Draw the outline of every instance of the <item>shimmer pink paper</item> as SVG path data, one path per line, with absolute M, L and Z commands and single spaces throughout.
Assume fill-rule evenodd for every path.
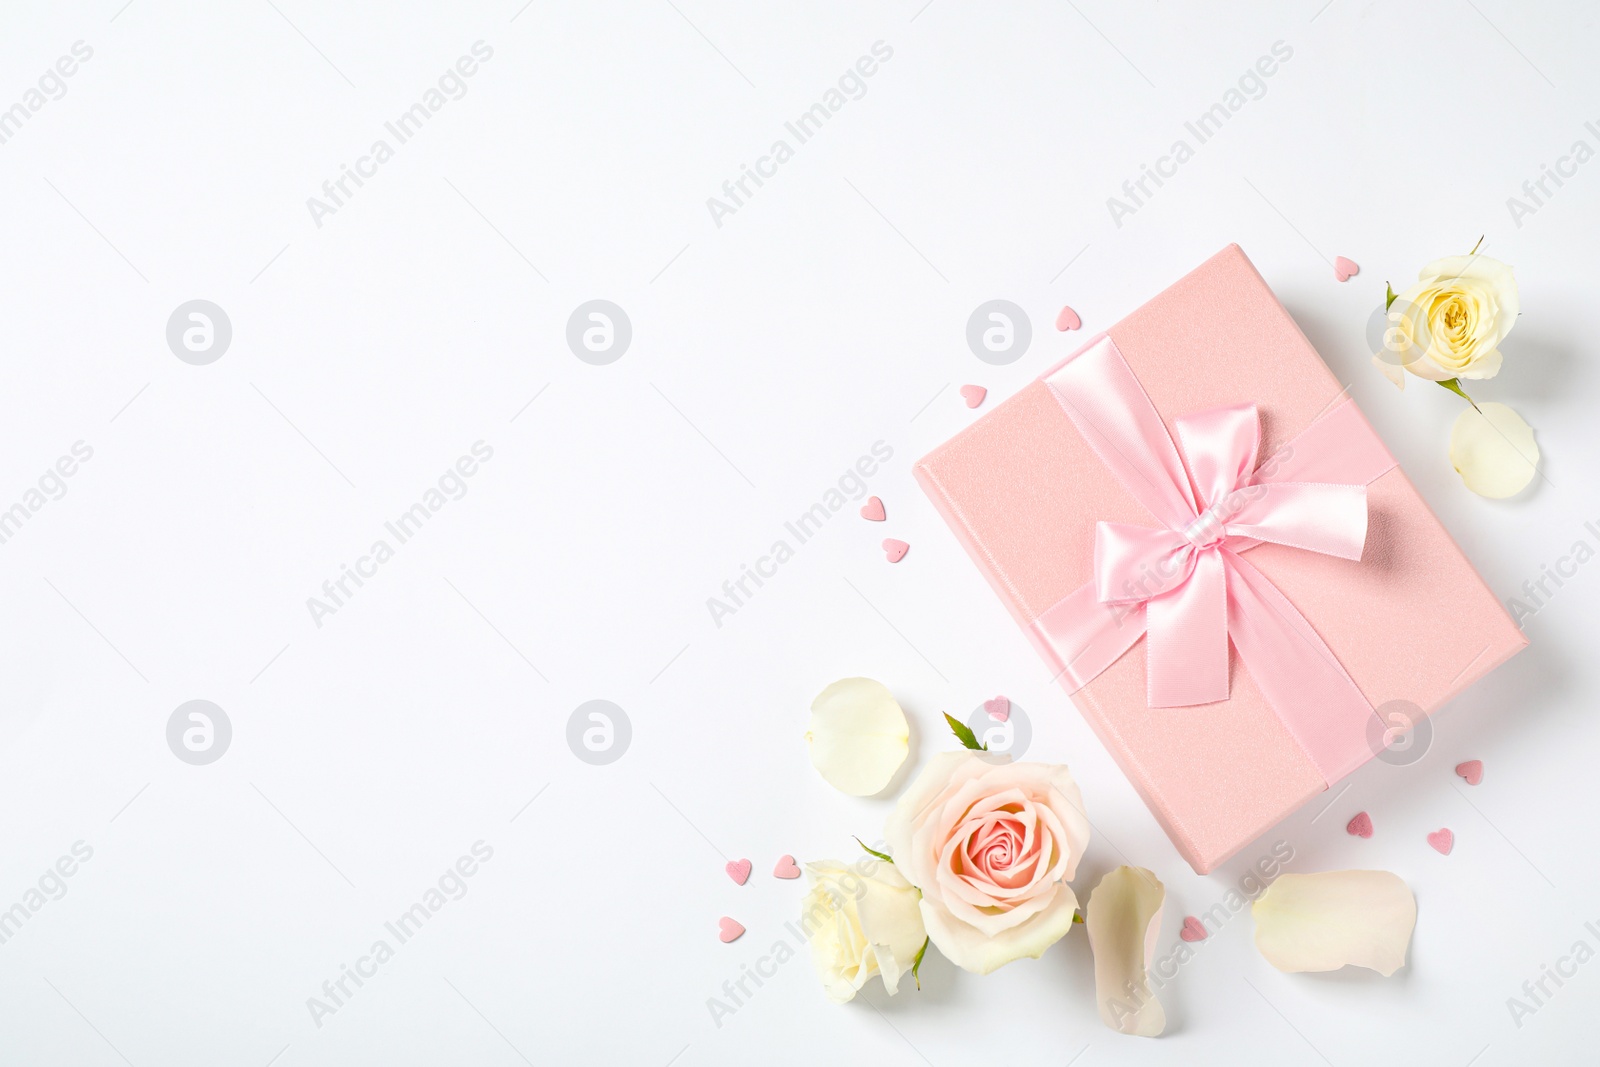
M 1265 543 L 1247 557 L 1301 611 L 1374 706 L 1406 700 L 1429 713 L 1526 645 L 1524 638 L 1398 466 L 1368 486 L 1369 530 L 1364 557 L 1359 563 Z M 1091 578 L 1095 522 L 1154 523 L 1078 434 L 1042 380 L 1035 381 L 916 464 L 916 477 L 1026 633 L 1041 614 Z M 1327 787 L 1232 654 L 1230 699 L 1198 707 L 1150 709 L 1145 704 L 1145 640 L 1072 697 L 1193 869 L 1207 873 Z M 1308 426 L 1342 392 L 1339 384 L 1239 247 L 1233 244 L 1107 331 L 1169 425 L 1177 415 L 1243 402 L 1257 403 L 1264 424 L 1260 455 L 1267 456 Z M 1053 672 L 1062 669 L 1054 651 L 1036 641 Z

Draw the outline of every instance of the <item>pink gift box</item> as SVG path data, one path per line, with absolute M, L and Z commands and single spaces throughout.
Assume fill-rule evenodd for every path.
M 1525 646 L 1526 640 L 1397 465 L 1367 484 L 1368 527 L 1361 560 L 1349 560 L 1266 542 L 1242 554 L 1304 617 L 1384 724 L 1393 709 L 1414 707 L 1427 715 Z M 1056 674 L 1071 675 L 1058 648 L 1041 635 L 1040 619 L 1093 578 L 1097 521 L 1152 525 L 1153 519 L 1079 432 L 1046 380 L 1076 355 L 998 406 L 916 464 L 916 476 L 964 547 Z M 1064 681 L 1075 702 L 1186 860 L 1199 873 L 1207 873 L 1330 785 L 1229 645 L 1228 698 L 1191 707 L 1150 707 L 1147 701 L 1147 638 L 1143 638 L 1082 686 Z M 1239 247 L 1233 244 L 1106 332 L 1174 437 L 1174 417 L 1248 401 L 1258 407 L 1262 429 L 1261 458 L 1292 440 L 1339 401 L 1342 388 Z M 1370 759 L 1382 748 L 1379 740 L 1359 758 Z

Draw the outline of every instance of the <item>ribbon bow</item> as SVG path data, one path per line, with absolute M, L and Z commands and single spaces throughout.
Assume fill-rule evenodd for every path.
M 1231 600 L 1249 595 L 1249 584 L 1240 576 L 1240 551 L 1266 541 L 1352 560 L 1361 558 L 1367 526 L 1365 485 L 1256 481 L 1256 461 L 1260 434 L 1256 406 L 1246 403 L 1179 417 L 1174 421 L 1189 474 L 1152 461 L 1153 455 L 1128 457 L 1143 475 L 1141 498 L 1165 529 L 1101 521 L 1096 526 L 1094 574 L 1097 600 L 1106 605 L 1146 604 L 1150 706 L 1177 707 L 1221 701 L 1228 696 L 1228 638 Z
M 1257 466 L 1261 424 L 1254 404 L 1216 408 L 1174 420 L 1182 455 L 1149 397 L 1111 338 L 1103 335 L 1044 379 L 1086 443 L 1159 525 L 1154 527 L 1102 521 L 1096 524 L 1093 579 L 1042 613 L 1032 627 L 1075 688 L 1083 688 L 1147 635 L 1147 703 L 1153 708 L 1180 707 L 1228 699 L 1230 640 L 1255 685 L 1326 781 L 1334 783 L 1371 755 L 1367 734 L 1374 709 L 1309 622 L 1243 554 L 1265 541 L 1350 560 L 1361 559 L 1368 523 L 1366 486 L 1396 465 L 1352 401 L 1336 401 L 1274 457 Z

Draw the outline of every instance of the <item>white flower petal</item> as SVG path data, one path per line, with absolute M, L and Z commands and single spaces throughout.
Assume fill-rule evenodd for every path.
M 919 907 L 920 893 L 908 883 L 893 864 L 879 862 L 856 905 L 862 934 L 873 948 L 885 988 L 891 994 L 895 993 L 901 977 L 909 973 L 917 955 L 927 938 Z
M 870 796 L 885 789 L 906 759 L 909 751 L 909 728 L 903 711 L 885 685 L 867 678 L 849 678 L 832 683 L 813 700 L 810 727 L 806 735 L 813 765 L 832 786 L 852 796 Z
M 1398 876 L 1386 871 L 1351 870 L 1280 876 L 1251 907 L 1256 926 L 1255 943 L 1263 958 L 1283 972 L 1330 971 L 1348 965 L 1367 967 L 1387 977 L 1403 966 L 1416 918 L 1415 896 Z
M 1460 372 L 1459 377 L 1464 379 L 1477 380 L 1492 378 L 1499 373 L 1503 362 L 1503 356 L 1496 348 L 1483 353 L 1471 367 Z
M 1396 364 L 1385 359 L 1380 355 L 1375 354 L 1372 358 L 1372 364 L 1399 389 L 1404 390 L 1405 386 L 1405 372 L 1403 368 Z
M 914 852 L 912 841 L 917 822 L 927 814 L 946 788 L 956 770 L 972 758 L 967 749 L 936 753 L 901 795 L 886 820 L 883 835 L 897 866 L 913 884 L 928 884 L 932 882 L 931 857 Z
M 1070 887 L 1063 883 L 1056 886 L 1050 901 L 1039 911 L 1022 923 L 1005 931 L 1003 936 L 989 936 L 973 926 L 954 917 L 945 906 L 926 897 L 921 901 L 921 914 L 930 938 L 944 956 L 957 966 L 976 974 L 989 974 L 1008 963 L 1024 957 L 1038 959 L 1045 951 L 1071 931 L 1078 900 Z
M 1085 925 L 1093 953 L 1097 1000 L 1102 1020 L 1109 1028 L 1125 1034 L 1150 1037 L 1161 1035 L 1165 1026 L 1165 1013 L 1148 982 L 1148 969 L 1153 957 L 1165 895 L 1164 885 L 1147 869 L 1122 866 L 1107 873 L 1089 896 Z
M 1485 402 L 1479 405 L 1481 412 L 1470 407 L 1462 412 L 1453 426 L 1449 450 L 1452 464 L 1471 491 L 1490 498 L 1506 498 L 1514 495 L 1527 486 L 1535 476 L 1540 455 L 1531 427 L 1512 409 L 1501 403 Z

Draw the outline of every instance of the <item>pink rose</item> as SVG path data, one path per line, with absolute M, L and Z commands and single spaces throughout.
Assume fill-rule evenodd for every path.
M 898 869 L 922 894 L 920 907 L 928 936 L 945 956 L 964 969 L 983 974 L 1024 956 L 1036 958 L 1071 929 L 1077 898 L 1066 882 L 1073 877 L 1090 835 L 1079 788 L 1065 766 L 1001 761 L 996 757 L 965 750 L 937 755 L 900 798 L 883 831 Z

